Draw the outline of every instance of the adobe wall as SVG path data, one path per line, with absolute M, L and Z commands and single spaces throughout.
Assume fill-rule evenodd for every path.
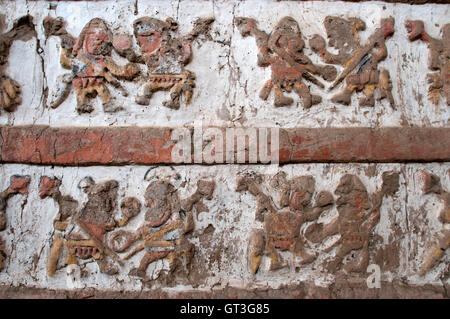
M 73 297 L 126 297 L 321 298 L 449 298 L 450 232 L 450 26 L 448 1 L 295 1 L 173 1 L 18 1 L 1 3 L 0 30 L 0 167 L 0 297 Z

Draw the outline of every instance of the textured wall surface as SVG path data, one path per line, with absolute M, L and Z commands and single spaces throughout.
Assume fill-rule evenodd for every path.
M 195 1 L 123 1 L 0 1 L 0 33 L 0 297 L 122 297 L 125 290 L 129 297 L 279 297 L 294 298 L 415 297 L 448 298 L 450 261 L 450 5 L 444 1 L 416 1 L 411 5 L 398 1 Z M 250 144 L 227 149 L 229 128 L 246 128 Z M 179 131 L 185 134 L 185 162 L 177 161 L 175 150 L 180 149 Z M 260 153 L 265 145 L 280 163 L 264 163 Z M 271 128 L 268 144 L 259 134 Z M 238 154 L 242 150 L 246 160 L 240 164 Z M 250 161 L 254 150 L 259 153 L 255 162 Z

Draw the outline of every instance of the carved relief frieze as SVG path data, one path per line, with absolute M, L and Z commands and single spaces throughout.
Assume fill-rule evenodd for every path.
M 307 264 L 313 262 L 320 253 L 308 248 L 333 236 L 340 235 L 338 239 L 323 252 L 327 253 L 336 247 L 336 254 L 324 266 L 329 272 L 333 273 L 342 268 L 349 272 L 358 272 L 365 271 L 369 263 L 369 247 L 373 236 L 372 232 L 380 219 L 380 208 L 384 197 L 394 195 L 399 187 L 399 173 L 385 172 L 382 177 L 383 181 L 382 188 L 378 191 L 370 195 L 361 180 L 355 175 L 347 174 L 342 176 L 338 185 L 334 192 L 337 198 L 330 192 L 325 190 L 317 192 L 315 188 L 315 180 L 313 176 L 299 176 L 288 180 L 285 173 L 279 173 L 270 179 L 270 186 L 273 192 L 270 196 L 261 189 L 262 175 L 245 175 L 237 178 L 237 192 L 248 192 L 255 197 L 257 206 L 255 216 L 256 222 L 263 222 L 263 228 L 255 228 L 250 236 L 249 249 L 249 264 L 250 272 L 254 274 L 258 271 L 263 256 L 268 256 L 270 260 L 270 270 L 275 270 L 290 265 L 287 261 L 282 259 L 278 251 L 290 251 L 294 257 L 301 257 L 300 264 Z M 329 222 L 325 224 L 318 221 L 319 216 L 335 207 L 338 215 Z M 344 264 L 344 260 L 353 250 L 356 257 Z M 303 233 L 300 230 L 302 225 L 310 221 Z M 278 192 L 279 196 L 272 196 Z M 278 198 L 277 203 L 273 198 Z
M 124 197 L 121 202 L 119 215 L 118 192 L 119 182 L 112 180 L 96 183 L 90 176 L 81 180 L 78 187 L 89 196 L 87 202 L 81 206 L 71 195 L 62 195 L 60 189 L 61 181 L 54 177 L 42 176 L 39 186 L 39 194 L 41 198 L 51 197 L 58 205 L 59 211 L 55 217 L 53 243 L 47 263 L 47 274 L 52 277 L 57 270 L 72 265 L 78 265 L 79 260 L 93 259 L 97 263 L 101 272 L 110 275 L 116 275 L 122 266 L 134 255 L 141 254 L 139 265 L 131 270 L 129 275 L 145 278 L 148 266 L 154 262 L 165 259 L 169 261 L 169 274 L 178 269 L 185 274 L 189 273 L 190 262 L 195 252 L 195 247 L 189 240 L 190 233 L 194 230 L 194 211 L 198 214 L 209 210 L 202 200 L 210 200 L 214 191 L 215 185 L 214 181 L 198 180 L 197 189 L 189 198 L 181 200 L 176 189 L 169 180 L 154 180 L 148 185 L 144 197 L 145 214 L 143 224 L 135 229 L 125 228 L 131 220 L 140 214 L 143 208 L 140 200 L 135 197 Z

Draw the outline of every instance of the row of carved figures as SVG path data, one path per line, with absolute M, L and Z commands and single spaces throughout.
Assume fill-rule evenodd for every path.
M 181 200 L 177 189 L 170 181 L 171 177 L 163 179 L 147 173 L 144 179 L 149 182 L 144 195 L 145 216 L 142 225 L 133 230 L 122 228 L 142 212 L 142 203 L 137 197 L 124 197 L 120 204 L 120 214 L 118 214 L 118 181 L 110 180 L 97 183 L 90 177 L 82 178 L 77 187 L 87 194 L 87 201 L 82 205 L 70 195 L 60 193 L 61 180 L 55 177 L 41 176 L 39 184 L 39 197 L 53 199 L 59 208 L 53 223 L 54 230 L 47 262 L 47 274 L 52 276 L 63 268 L 78 264 L 80 259 L 96 261 L 101 272 L 111 275 L 117 274 L 127 260 L 137 254 L 141 254 L 139 265 L 130 271 L 131 276 L 146 277 L 146 271 L 150 264 L 159 260 L 168 260 L 169 270 L 166 275 L 175 273 L 187 275 L 196 249 L 191 240 L 198 215 L 210 211 L 204 200 L 212 200 L 216 186 L 215 181 L 200 179 L 193 194 Z M 300 264 L 312 263 L 317 257 L 317 252 L 311 252 L 310 243 L 320 243 L 335 235 L 340 237 L 325 252 L 336 248 L 336 253 L 324 266 L 331 274 L 343 270 L 347 272 L 364 272 L 373 256 L 370 251 L 375 241 L 374 229 L 379 223 L 383 198 L 393 196 L 399 190 L 399 173 L 386 171 L 382 175 L 382 188 L 371 195 L 357 175 L 344 174 L 334 192 L 316 190 L 314 176 L 298 176 L 288 180 L 285 173 L 281 172 L 269 178 L 273 192 L 266 194 L 262 187 L 262 174 L 245 174 L 237 177 L 236 192 L 247 192 L 255 197 L 257 208 L 255 215 L 255 227 L 262 222 L 263 227 L 254 229 L 249 235 L 248 254 L 248 269 L 253 275 L 259 270 L 263 256 L 268 256 L 271 271 L 288 265 L 279 252 L 291 252 L 293 258 L 300 257 Z M 450 245 L 450 192 L 444 190 L 438 176 L 423 172 L 424 181 L 423 194 L 436 194 L 444 203 L 444 208 L 437 216 L 443 227 L 427 251 L 418 273 L 421 277 L 439 264 Z M 5 210 L 8 198 L 16 194 L 28 194 L 29 176 L 15 176 L 11 177 L 10 186 L 1 193 L 0 230 L 6 230 Z M 325 224 L 318 222 L 319 217 L 335 206 L 338 213 L 334 219 Z M 4 266 L 7 255 L 6 246 L 0 237 L 0 272 Z M 302 233 L 300 229 L 305 222 L 311 222 Z M 348 261 L 350 255 L 354 258 Z
M 134 37 L 140 52 L 135 52 L 133 36 L 125 34 L 113 34 L 105 21 L 99 18 L 94 18 L 86 24 L 77 38 L 67 32 L 63 18 L 46 17 L 43 22 L 46 37 L 56 36 L 61 39 L 60 64 L 67 69 L 71 69 L 70 73 L 58 75 L 58 88 L 51 93 L 49 106 L 55 108 L 65 101 L 73 86 L 77 100 L 77 110 L 80 114 L 93 112 L 92 98 L 99 95 L 105 112 L 114 112 L 123 109 L 111 95 L 109 86 L 116 89 L 123 95 L 129 95 L 121 81 L 139 81 L 141 85 L 135 98 L 136 103 L 148 106 L 153 93 L 162 90 L 169 90 L 170 98 L 163 103 L 168 108 L 179 109 L 182 95 L 187 105 L 191 100 L 195 83 L 195 74 L 184 67 L 192 60 L 192 42 L 202 35 L 206 39 L 212 39 L 209 34 L 214 18 L 201 18 L 196 20 L 192 31 L 183 37 L 177 35 L 177 22 L 170 18 L 165 21 L 148 17 L 139 18 L 133 22 Z M 389 71 L 377 65 L 388 56 L 386 41 L 394 34 L 394 17 L 381 19 L 380 24 L 363 45 L 358 34 L 367 27 L 360 18 L 347 18 L 328 16 L 324 21 L 328 42 L 319 35 L 313 35 L 308 42 L 313 53 L 318 55 L 325 65 L 315 65 L 304 52 L 305 42 L 299 24 L 291 17 L 283 17 L 270 33 L 258 29 L 256 19 L 236 17 L 234 23 L 243 37 L 254 36 L 258 48 L 257 63 L 259 67 L 271 67 L 271 78 L 265 82 L 258 96 L 265 101 L 273 90 L 275 107 L 290 106 L 294 100 L 283 93 L 294 91 L 301 99 L 304 107 L 308 108 L 321 102 L 321 96 L 311 93 L 306 81 L 324 90 L 326 86 L 317 77 L 332 83 L 328 91 L 333 90 L 343 81 L 342 90 L 332 97 L 332 102 L 346 105 L 350 104 L 353 93 L 363 91 L 364 97 L 359 100 L 360 106 L 374 106 L 376 100 L 388 99 L 391 106 L 395 108 Z M 442 26 L 442 39 L 433 38 L 425 31 L 423 22 L 406 20 L 405 24 L 410 41 L 421 40 L 427 43 L 429 50 L 429 69 L 434 72 L 427 75 L 429 100 L 438 105 L 441 94 L 450 106 L 450 23 Z M 14 40 L 35 37 L 36 33 L 31 16 L 26 16 L 17 20 L 10 31 L 0 35 L 0 83 L 1 107 L 11 113 L 21 102 L 21 85 L 7 76 L 4 71 L 8 60 L 9 49 Z M 118 65 L 112 54 L 113 50 L 129 61 L 126 65 Z M 344 68 L 339 75 L 334 65 L 339 65 Z M 334 54 L 327 49 L 327 44 L 338 53 Z M 145 65 L 147 71 L 143 72 L 139 64 Z

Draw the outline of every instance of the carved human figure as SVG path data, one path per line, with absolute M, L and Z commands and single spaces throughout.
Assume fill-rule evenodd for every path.
M 15 40 L 27 41 L 36 36 L 36 34 L 31 16 L 24 16 L 15 21 L 11 30 L 0 35 L 0 104 L 1 108 L 8 112 L 12 112 L 16 110 L 17 106 L 22 103 L 21 92 L 21 87 L 18 82 L 8 77 L 5 72 L 8 62 L 10 48 Z M 0 14 L 0 25 L 3 25 L 3 20 L 4 16 Z
M 438 265 L 441 261 L 446 251 L 450 246 L 450 192 L 445 191 L 441 185 L 439 177 L 435 175 L 424 172 L 423 175 L 425 181 L 423 190 L 424 194 L 436 194 L 444 203 L 444 208 L 439 212 L 438 219 L 442 224 L 442 231 L 434 237 L 434 242 L 426 253 L 424 261 L 418 273 L 420 276 L 424 276 L 429 271 Z
M 111 95 L 109 90 L 106 84 L 108 83 L 119 90 L 123 95 L 127 95 L 127 91 L 123 87 L 117 79 L 122 79 L 131 80 L 138 75 L 139 69 L 136 64 L 130 63 L 123 66 L 117 65 L 111 54 L 113 49 L 113 36 L 105 21 L 99 18 L 95 18 L 88 22 L 76 40 L 65 31 L 63 20 L 61 18 L 55 19 L 48 16 L 44 21 L 44 26 L 47 36 L 56 35 L 62 39 L 62 49 L 60 57 L 60 62 L 63 67 L 72 70 L 71 74 L 66 74 L 58 78 L 61 86 L 53 95 L 50 105 L 53 108 L 58 107 L 67 97 L 70 91 L 70 83 L 73 85 L 77 99 L 77 109 L 78 113 L 91 113 L 94 109 L 90 101 L 91 97 L 99 96 L 102 101 L 104 112 L 115 112 L 122 109 Z
M 13 175 L 10 179 L 10 184 L 7 189 L 0 193 L 0 232 L 5 230 L 7 226 L 7 222 L 5 212 L 7 207 L 7 203 L 8 199 L 17 194 L 28 195 L 28 186 L 31 180 L 29 176 Z M 5 265 L 5 261 L 7 257 L 6 249 L 6 245 L 1 236 L 0 237 L 0 271 L 2 271 Z
M 447 105 L 450 105 L 450 24 L 445 24 L 442 28 L 442 40 L 431 37 L 425 30 L 423 21 L 417 20 L 408 20 L 404 23 L 408 33 L 408 37 L 410 41 L 422 40 L 428 44 L 429 52 L 429 56 L 428 65 L 430 70 L 435 72 L 427 74 L 427 79 L 429 84 L 428 97 L 436 106 L 439 102 L 441 94 L 446 99 Z
M 257 203 L 256 220 L 263 220 L 264 229 L 254 229 L 250 237 L 249 250 L 249 267 L 252 274 L 258 272 L 263 254 L 267 254 L 270 259 L 270 269 L 275 270 L 286 266 L 277 251 L 289 251 L 295 256 L 302 257 L 301 264 L 313 262 L 317 255 L 308 253 L 305 248 L 305 240 L 300 234 L 300 228 L 305 222 L 315 220 L 326 210 L 330 209 L 333 205 L 333 198 L 331 194 L 324 191 L 317 194 L 315 204 L 312 203 L 312 198 L 315 192 L 315 179 L 311 176 L 300 176 L 288 181 L 284 173 L 279 173 L 271 181 L 271 186 L 280 191 L 279 209 L 274 203 L 271 197 L 265 195 L 259 186 L 261 180 L 261 176 L 240 176 L 237 181 L 237 192 L 247 191 L 256 197 Z
M 134 35 L 140 50 L 139 54 L 135 53 L 132 48 L 132 41 L 125 36 L 117 37 L 115 41 L 115 47 L 120 48 L 119 53 L 130 60 L 145 64 L 147 66 L 149 74 L 144 78 L 144 83 L 140 88 L 136 97 L 136 103 L 143 105 L 149 105 L 153 93 L 162 90 L 170 90 L 170 99 L 163 102 L 163 105 L 172 109 L 179 109 L 180 105 L 180 98 L 183 94 L 187 105 L 190 103 L 195 85 L 195 75 L 184 67 L 192 60 L 192 54 L 191 43 L 201 34 L 205 35 L 209 32 L 210 26 L 214 19 L 210 18 L 197 19 L 194 24 L 195 26 L 192 32 L 181 38 L 176 37 L 178 25 L 171 17 L 164 21 L 149 17 L 142 17 L 133 22 Z
M 281 107 L 293 104 L 293 99 L 284 95 L 284 91 L 291 92 L 292 90 L 302 98 L 303 106 L 308 108 L 321 102 L 321 96 L 311 94 L 309 89 L 304 80 L 310 81 L 321 88 L 325 86 L 313 76 L 318 75 L 329 82 L 336 77 L 336 69 L 332 66 L 315 65 L 303 52 L 305 44 L 299 25 L 292 17 L 285 17 L 280 20 L 270 35 L 263 31 L 257 29 L 257 22 L 253 19 L 240 17 L 235 19 L 235 23 L 240 33 L 245 37 L 251 35 L 255 38 L 258 48 L 257 65 L 263 67 L 271 66 L 271 79 L 267 81 L 261 90 L 259 95 L 261 99 L 266 100 L 269 96 L 272 90 L 274 91 L 274 106 Z
M 148 266 L 157 260 L 168 259 L 171 274 L 182 262 L 184 269 L 188 270 L 194 251 L 194 246 L 188 240 L 187 236 L 194 228 L 193 208 L 203 210 L 207 207 L 202 203 L 202 199 L 211 199 L 215 186 L 213 181 L 200 180 L 197 184 L 197 190 L 187 199 L 180 201 L 178 193 L 174 186 L 169 182 L 164 180 L 158 180 L 150 183 L 145 192 L 145 205 L 147 209 L 145 216 L 145 223 L 136 231 L 116 231 L 110 238 L 110 245 L 115 252 L 124 252 L 136 242 L 140 242 L 123 258 L 127 260 L 140 251 L 145 250 L 138 267 L 132 270 L 130 274 L 136 276 L 145 277 Z
M 338 196 L 336 203 L 338 214 L 331 222 L 325 225 L 321 223 L 315 223 L 309 226 L 305 232 L 305 237 L 313 243 L 319 243 L 331 236 L 340 235 L 339 239 L 334 242 L 326 251 L 328 252 L 335 247 L 338 247 L 336 253 L 333 259 L 328 263 L 327 267 L 329 271 L 334 272 L 340 268 L 345 257 L 352 251 L 357 251 L 355 260 L 344 265 L 344 270 L 351 272 L 359 272 L 366 271 L 369 261 L 369 247 L 372 231 L 378 223 L 380 219 L 380 209 L 384 196 L 393 196 L 397 191 L 399 187 L 399 177 L 398 173 L 394 173 L 384 172 L 382 176 L 383 182 L 382 189 L 369 196 L 365 186 L 357 176 L 349 174 L 342 176 L 339 184 L 334 193 Z
M 118 272 L 118 267 L 106 257 L 109 257 L 121 266 L 122 260 L 105 244 L 108 231 L 109 232 L 117 227 L 125 226 L 130 219 L 139 214 L 141 205 L 137 198 L 127 197 L 123 199 L 121 206 L 123 218 L 117 222 L 114 217 L 116 213 L 118 185 L 117 181 L 111 180 L 99 183 L 95 183 L 91 177 L 85 177 L 78 186 L 89 196 L 86 204 L 80 208 L 79 203 L 69 195 L 62 195 L 59 189 L 61 184 L 60 179 L 45 176 L 40 179 L 39 194 L 41 198 L 51 197 L 59 206 L 59 210 L 54 221 L 55 234 L 53 239 L 53 243 L 47 265 L 48 276 L 53 276 L 58 267 L 74 264 L 78 264 L 78 259 L 86 259 L 93 258 L 98 265 L 101 272 L 112 275 Z M 61 255 L 65 256 L 65 260 L 60 262 Z
M 366 29 L 365 23 L 361 20 L 357 18 L 352 18 L 346 19 L 333 16 L 327 16 L 324 21 L 328 39 L 328 45 L 339 52 L 336 55 L 328 51 L 326 47 L 326 41 L 319 35 L 314 35 L 309 42 L 313 51 L 319 54 L 322 60 L 326 63 L 341 65 L 345 68 L 330 88 L 331 91 L 342 81 L 345 79 L 345 84 L 342 91 L 332 97 L 332 102 L 346 105 L 350 105 L 352 93 L 364 90 L 364 97 L 359 100 L 360 106 L 375 106 L 375 91 L 378 90 L 377 100 L 388 99 L 393 109 L 395 104 L 391 91 L 392 87 L 389 72 L 383 68 L 378 69 L 378 64 L 387 57 L 387 48 L 385 42 L 391 37 L 394 32 L 394 25 L 395 21 L 392 17 L 381 20 L 380 25 L 369 38 L 367 44 L 361 45 L 358 32 Z

